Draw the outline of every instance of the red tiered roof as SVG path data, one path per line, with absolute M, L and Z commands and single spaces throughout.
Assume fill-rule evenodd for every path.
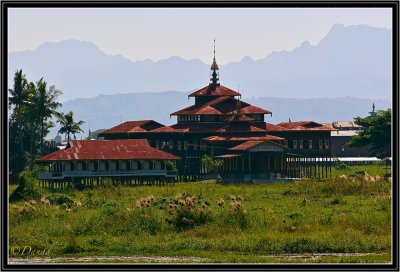
M 240 151 L 244 150 L 248 150 L 262 143 L 267 142 L 265 141 L 247 141 L 245 142 L 240 144 L 229 149 L 230 150 Z M 274 145 L 280 146 L 283 147 L 283 146 L 275 142 L 268 142 Z
M 230 150 L 247 150 L 259 144 L 263 143 L 263 141 L 247 141 L 234 147 L 230 148 Z
M 283 127 L 285 131 L 332 131 L 337 130 L 329 126 L 314 122 L 315 121 L 302 121 L 298 122 L 283 122 L 278 124 L 278 126 Z
M 241 96 L 241 94 L 233 90 L 223 86 L 219 84 L 211 84 L 189 95 L 189 97 L 204 96 Z
M 232 114 L 230 115 L 226 118 L 225 117 L 224 121 L 229 122 L 239 122 L 243 121 L 247 122 L 249 121 L 253 121 L 255 120 L 247 116 L 240 114 L 241 115 L 236 114 Z
M 251 105 L 244 107 L 240 109 L 240 112 L 243 114 L 272 114 L 272 112 L 268 110 L 262 109 L 262 108 Z
M 116 126 L 104 131 L 100 134 L 125 133 L 132 132 L 146 132 L 159 128 L 163 127 L 165 126 L 161 124 L 152 120 L 139 120 L 137 121 L 128 121 Z
M 190 106 L 170 114 L 173 115 L 192 115 L 196 114 L 201 115 L 210 115 L 223 114 L 223 113 L 213 107 L 213 106 L 218 104 L 226 100 L 230 99 L 230 97 L 219 97 L 217 98 L 204 104 L 198 105 L 194 105 Z
M 283 140 L 285 139 L 277 136 L 268 135 L 264 135 L 266 136 L 256 136 L 244 137 L 240 137 L 232 136 L 234 137 L 218 136 L 212 136 L 204 138 L 203 140 L 208 141 L 214 142 L 215 141 L 258 141 L 277 140 Z
M 237 109 L 237 105 L 238 101 L 232 97 L 226 96 L 218 97 L 206 103 L 198 105 L 194 105 L 190 106 L 178 111 L 170 114 L 172 115 L 216 115 L 233 114 Z M 243 114 L 271 114 L 272 112 L 249 104 L 245 102 L 241 101 L 240 102 L 241 107 L 239 111 Z
M 177 160 L 181 158 L 168 153 L 151 147 L 146 139 L 130 139 L 128 140 L 73 140 L 69 142 L 69 148 L 68 146 L 64 149 L 51 153 L 40 158 L 37 160 L 42 162 L 49 161 L 81 160 L 103 160 L 108 159 L 112 160 L 119 159 L 149 159 L 172 160 Z

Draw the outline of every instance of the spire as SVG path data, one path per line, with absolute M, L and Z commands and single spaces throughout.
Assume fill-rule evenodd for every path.
M 211 73 L 210 84 L 215 85 L 219 85 L 219 68 L 216 62 L 215 53 L 215 37 L 214 39 L 214 55 L 213 62 L 211 66 Z
M 235 115 L 241 115 L 241 102 L 239 98 L 240 97 L 237 97 L 236 104 L 236 108 Z
M 376 116 L 377 114 L 375 111 L 375 106 L 374 102 L 372 106 L 372 110 L 373 111 L 369 112 L 370 116 Z

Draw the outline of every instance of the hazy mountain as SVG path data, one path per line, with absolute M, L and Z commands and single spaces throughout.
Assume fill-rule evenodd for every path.
M 169 114 L 177 110 L 193 104 L 195 99 L 188 100 L 187 96 L 189 93 L 170 91 L 169 92 L 153 93 L 136 93 L 109 95 L 101 95 L 94 98 L 75 99 L 64 103 L 62 110 L 65 112 L 72 110 L 74 112 L 76 120 L 83 120 L 86 122 L 82 127 L 85 131 L 84 137 L 86 137 L 90 125 L 92 131 L 102 128 L 110 128 L 122 122 L 130 120 L 143 120 L 152 119 L 166 125 L 170 125 L 176 123 L 176 117 L 170 117 Z M 366 116 L 372 108 L 372 104 L 374 101 L 377 110 L 390 108 L 390 102 L 385 100 L 372 100 L 352 97 L 332 98 L 298 99 L 293 99 L 269 97 L 264 97 L 244 100 L 250 103 L 273 111 L 273 116 L 266 115 L 266 122 L 277 123 L 284 121 L 288 121 L 289 117 L 292 121 L 307 120 L 313 120 L 319 122 L 323 122 L 353 120 L 354 116 Z M 54 137 L 58 128 L 54 128 L 48 137 Z
M 357 97 L 391 99 L 391 83 L 392 49 L 391 30 L 363 25 L 352 26 L 334 25 L 327 35 L 314 47 L 306 41 L 292 51 L 273 52 L 259 61 L 245 56 L 241 61 L 220 66 L 220 75 L 222 84 L 235 89 L 240 83 L 240 90 L 244 97 L 254 97 L 271 96 L 293 98 L 338 97 L 351 95 Z M 73 40 L 67 40 L 55 43 L 45 43 L 36 50 L 9 53 L 9 70 L 8 83 L 12 83 L 13 73 L 21 67 L 29 80 L 37 80 L 42 77 L 64 92 L 63 101 L 79 98 L 92 97 L 102 94 L 108 94 L 138 92 L 154 92 L 168 90 L 189 92 L 208 84 L 209 72 L 209 65 L 197 60 L 185 60 L 179 57 L 172 57 L 158 62 L 148 61 L 132 61 L 120 55 L 114 56 L 108 55 L 89 42 Z

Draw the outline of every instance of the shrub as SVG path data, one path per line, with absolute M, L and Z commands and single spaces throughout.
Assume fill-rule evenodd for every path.
M 343 162 L 340 162 L 336 167 L 337 170 L 347 170 L 349 169 L 348 165 Z
M 64 204 L 70 207 L 72 207 L 74 202 L 73 200 L 66 196 L 62 194 L 54 193 L 56 194 L 52 194 L 47 197 L 50 201 L 50 203 L 58 205 L 64 205 Z
M 9 201 L 12 202 L 20 201 L 21 200 L 38 199 L 42 196 L 41 195 L 35 187 L 34 184 L 35 179 L 32 177 L 31 172 L 26 170 L 26 171 L 21 172 L 19 175 L 19 184 L 18 186 L 9 197 Z

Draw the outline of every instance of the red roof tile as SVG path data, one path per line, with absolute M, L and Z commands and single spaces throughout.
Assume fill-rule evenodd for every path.
M 277 136 L 268 135 L 264 135 L 266 136 L 260 136 L 240 137 L 232 137 L 216 136 L 212 136 L 202 139 L 206 141 L 212 141 L 210 142 L 217 141 L 258 141 L 277 140 L 283 140 L 285 139 Z
M 215 131 L 218 132 L 265 132 L 265 130 L 249 124 L 250 123 L 244 123 L 246 124 L 240 123 L 232 123 Z
M 283 122 L 278 124 L 278 126 L 282 127 L 287 131 L 332 131 L 336 130 L 329 126 L 314 122 L 315 121 L 301 121 L 299 122 Z
M 276 142 L 266 140 L 263 140 L 259 141 L 247 141 L 231 148 L 228 150 L 237 150 L 235 151 L 242 150 L 248 150 L 262 143 L 268 142 L 272 144 L 280 147 L 285 148 L 284 146 Z
M 211 84 L 189 95 L 189 97 L 202 96 L 241 96 L 241 94 L 235 91 L 221 85 L 215 85 Z
M 150 131 L 151 132 L 177 132 L 179 131 L 173 128 L 168 126 L 163 126 L 165 127 L 161 127 Z
M 230 148 L 230 150 L 247 150 L 259 144 L 263 143 L 263 141 L 248 141 L 246 142 L 245 142 L 234 147 Z
M 195 114 L 204 115 L 210 114 L 214 115 L 217 114 L 221 114 L 223 113 L 213 107 L 211 107 L 226 100 L 230 99 L 230 97 L 219 97 L 217 98 L 204 104 L 198 105 L 193 105 L 180 110 L 170 114 L 171 115 L 191 115 Z
M 104 131 L 101 134 L 123 133 L 134 132 L 147 132 L 151 130 L 165 126 L 161 124 L 152 120 L 139 120 L 137 121 L 128 121 L 123 123 Z
M 262 109 L 262 108 L 251 105 L 244 107 L 240 109 L 240 113 L 245 114 L 272 114 L 272 112 L 268 110 Z
M 243 156 L 242 154 L 223 154 L 225 155 L 214 156 L 217 158 L 229 158 Z
M 224 121 L 229 122 L 233 122 L 248 121 L 246 122 L 250 121 L 254 121 L 255 120 L 247 116 L 243 115 L 239 114 L 241 115 L 236 114 L 233 114 L 229 115 L 226 119 L 225 117 Z
M 143 139 L 132 139 L 128 140 L 73 140 L 69 142 L 69 148 L 68 146 L 64 149 L 51 153 L 40 158 L 38 161 L 53 161 L 76 160 L 98 160 L 111 159 L 109 160 L 118 159 L 148 159 L 171 160 L 176 160 L 180 158 L 169 153 L 157 149 L 150 146 L 147 140 Z
M 265 122 L 263 125 L 264 128 L 268 131 L 282 131 L 286 129 L 280 126 Z

